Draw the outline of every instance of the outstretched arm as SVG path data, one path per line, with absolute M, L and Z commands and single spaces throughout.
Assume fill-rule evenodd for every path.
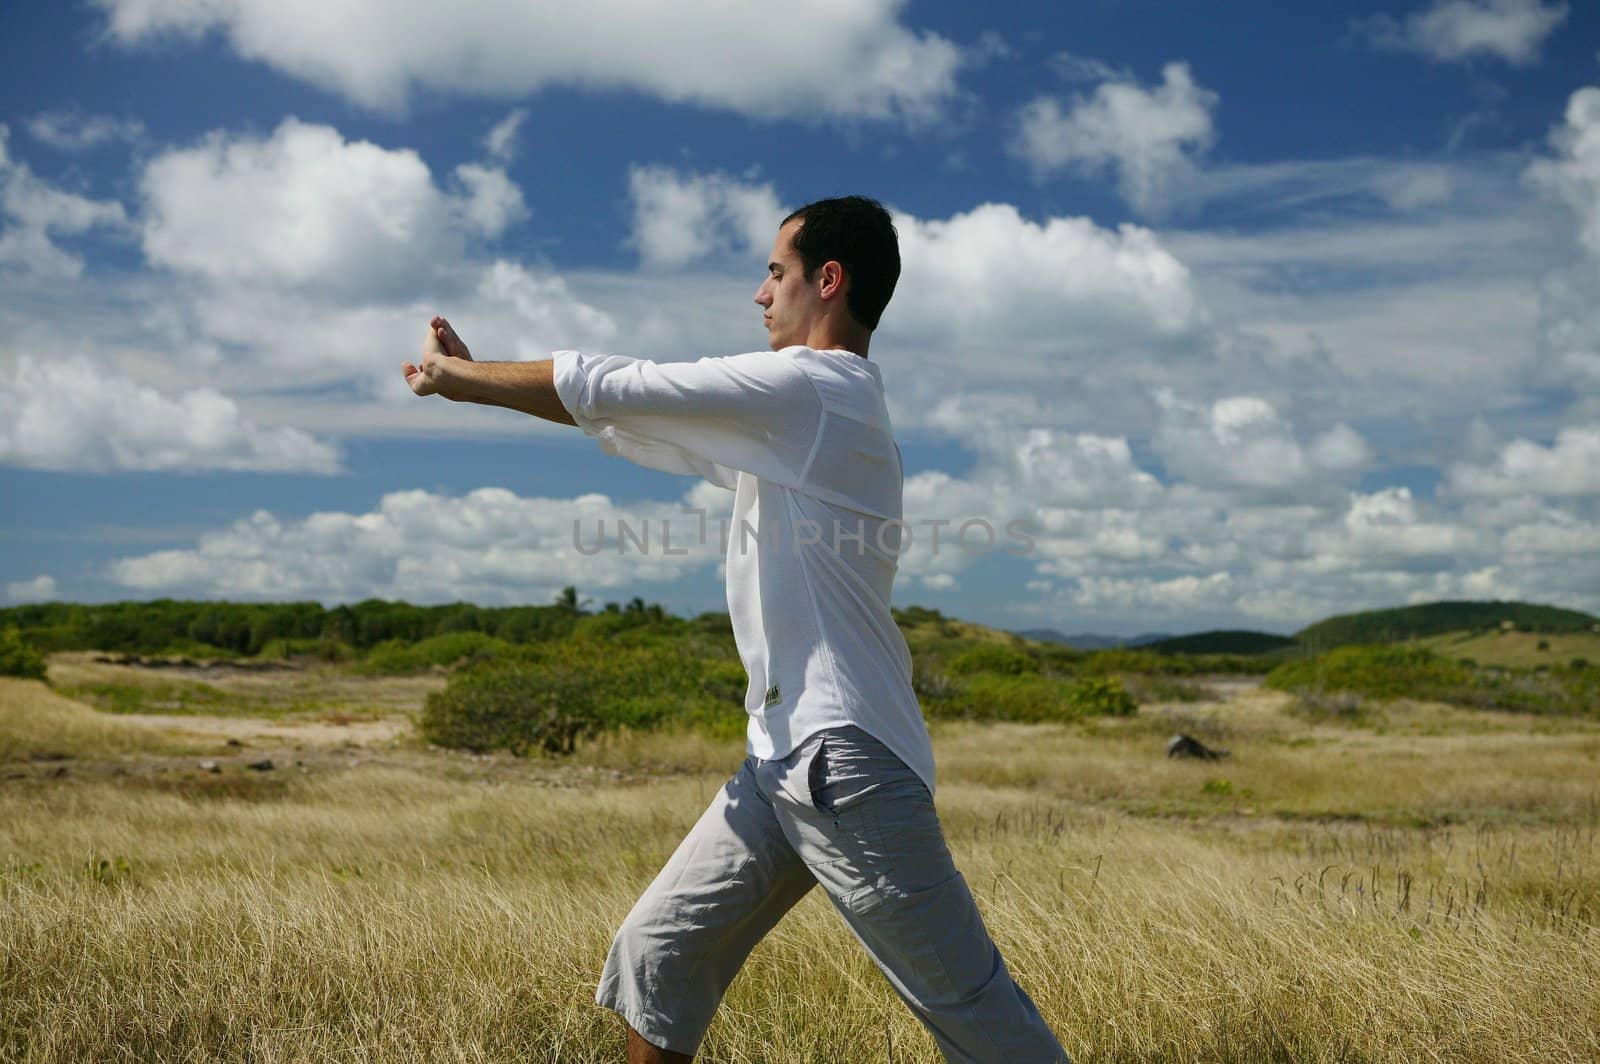
M 555 387 L 552 360 L 529 362 L 479 362 L 473 360 L 467 347 L 444 318 L 435 316 L 429 324 L 419 365 L 408 361 L 402 365 L 406 380 L 418 396 L 438 394 L 448 399 L 505 407 L 565 425 L 577 425 L 559 398 Z

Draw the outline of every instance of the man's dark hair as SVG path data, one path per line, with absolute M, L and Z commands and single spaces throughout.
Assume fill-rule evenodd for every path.
M 875 329 L 895 289 L 900 270 L 897 234 L 888 212 L 874 199 L 855 195 L 817 201 L 792 212 L 781 224 L 797 219 L 801 222 L 792 245 L 800 256 L 808 282 L 825 262 L 836 261 L 843 266 L 849 279 L 847 306 L 852 316 L 867 329 Z

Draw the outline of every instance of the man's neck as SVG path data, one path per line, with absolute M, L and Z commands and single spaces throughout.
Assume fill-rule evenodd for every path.
M 861 327 L 852 322 L 846 326 L 831 320 L 820 322 L 810 330 L 805 345 L 816 350 L 841 350 L 850 352 L 866 359 L 868 355 L 872 331 Z

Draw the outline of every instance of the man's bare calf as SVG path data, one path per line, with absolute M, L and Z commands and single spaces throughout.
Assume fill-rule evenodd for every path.
M 693 1060 L 691 1056 L 659 1048 L 648 1042 L 628 1025 L 627 1032 L 627 1064 L 686 1064 Z

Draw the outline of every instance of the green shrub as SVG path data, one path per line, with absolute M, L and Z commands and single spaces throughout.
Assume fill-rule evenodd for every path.
M 985 672 L 1013 676 L 1031 674 L 1037 674 L 1040 670 L 1040 664 L 1035 658 L 1024 650 L 1002 644 L 983 644 L 965 649 L 950 658 L 946 665 L 948 671 L 957 675 L 967 675 Z
M 609 640 L 573 639 L 507 650 L 499 656 L 457 669 L 442 692 L 429 695 L 418 728 L 430 743 L 479 751 L 503 749 L 522 755 L 538 750 L 554 753 L 570 752 L 577 739 L 611 729 L 691 728 L 718 737 L 742 735 L 748 721 L 742 705 L 748 681 L 738 659 L 693 655 L 676 643 L 628 645 Z
M 264 644 L 256 657 L 271 660 L 286 660 L 294 658 L 310 658 L 321 661 L 339 663 L 350 661 L 355 656 L 351 646 L 340 640 L 320 637 L 316 638 L 274 638 Z
M 450 668 L 461 664 L 490 659 L 508 650 L 511 644 L 477 631 L 460 631 L 433 636 L 414 643 L 396 639 L 379 644 L 369 652 L 361 667 L 362 672 L 391 675 L 419 672 L 437 667 Z
M 1068 702 L 1077 716 L 1131 716 L 1137 712 L 1137 702 L 1117 678 L 1085 678 L 1072 685 L 1068 695 Z
M 28 642 L 13 627 L 0 631 L 0 675 L 42 680 L 46 679 L 47 667 L 44 655 Z
M 444 746 L 463 748 L 478 752 L 502 748 L 522 757 L 536 749 L 552 753 L 570 753 L 579 737 L 599 731 L 602 722 L 596 688 L 589 677 L 570 667 L 535 668 L 519 662 L 497 661 L 468 669 L 453 675 L 444 691 L 429 695 L 419 721 L 419 730 L 427 741 Z
M 1350 646 L 1340 648 L 1314 658 L 1297 660 L 1280 665 L 1267 676 L 1264 684 L 1272 689 L 1301 693 L 1348 692 L 1381 700 L 1400 698 L 1437 698 L 1441 692 L 1470 686 L 1473 676 L 1472 668 L 1420 648 L 1401 646 Z
M 1193 661 L 1184 657 L 1161 655 L 1150 651 L 1128 648 L 1115 648 L 1092 652 L 1081 665 L 1082 672 L 1088 675 L 1105 676 L 1128 673 L 1152 675 L 1163 674 L 1186 674 L 1193 671 Z
M 1036 675 L 1008 675 L 992 673 L 978 673 L 951 684 L 949 690 L 935 698 L 924 698 L 924 708 L 930 716 L 1031 723 L 1072 721 L 1090 716 L 1109 715 L 1128 715 L 1136 712 L 1137 704 L 1116 679 L 1092 678 L 1068 680 Z
M 944 709 L 951 715 L 980 720 L 999 720 L 1025 722 L 1062 721 L 1071 717 L 1065 698 L 1065 684 L 1060 681 L 1033 675 L 1014 676 L 990 673 L 981 673 L 964 678 L 954 692 L 943 701 Z
M 1526 669 L 1478 668 L 1410 646 L 1350 646 L 1334 650 L 1315 658 L 1291 662 L 1276 668 L 1264 681 L 1267 687 L 1308 697 L 1347 693 L 1382 701 L 1404 698 L 1442 702 L 1477 708 L 1536 713 L 1600 713 L 1600 675 L 1595 671 L 1561 666 Z

